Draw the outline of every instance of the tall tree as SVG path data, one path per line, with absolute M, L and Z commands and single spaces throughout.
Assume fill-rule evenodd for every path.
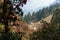
M 3 10 L 0 18 L 0 22 L 5 25 L 5 33 L 4 31 L 5 35 L 4 33 L 4 38 L 0 40 L 10 40 L 10 39 L 9 39 L 11 35 L 10 34 L 9 32 L 10 30 L 8 26 L 9 26 L 9 21 L 11 23 L 13 20 L 13 25 L 20 25 L 17 23 L 15 24 L 16 21 L 19 20 L 19 16 L 18 18 L 19 14 L 18 16 L 15 11 L 13 9 L 13 5 L 11 1 L 12 0 L 3 0 L 3 4 L 2 9 Z M 18 11 L 22 13 L 21 14 L 20 16 L 23 16 L 22 10 L 18 7 L 21 6 L 22 3 L 22 5 L 25 4 L 26 4 L 27 0 L 22 0 L 24 1 L 20 0 L 19 4 L 17 4 L 15 8 L 17 8 Z M 21 40 L 21 39 L 22 38 L 18 39 Z M 14 40 L 12 38 L 11 40 Z M 22 1 L 22 2 L 21 3 L 21 1 Z M 0 9 L 1 9 L 1 8 L 0 7 Z M 15 40 L 16 40 L 16 39 L 15 38 Z

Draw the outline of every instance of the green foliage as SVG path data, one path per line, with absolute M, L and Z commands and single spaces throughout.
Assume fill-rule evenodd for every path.
M 25 14 L 24 20 L 28 23 L 30 23 L 31 19 L 31 14 L 29 12 L 26 16 Z
M 10 40 L 21 40 L 22 35 L 20 34 L 14 33 L 10 33 L 7 35 L 7 39 Z M 2 33 L 0 36 L 0 40 L 6 40 L 6 36 L 5 35 L 7 34 Z
M 56 24 L 60 23 L 60 9 L 59 8 L 55 10 L 57 11 L 55 11 L 53 16 L 52 21 L 51 23 L 55 25 L 58 25 Z
M 43 29 L 42 30 L 39 30 L 37 32 L 35 32 L 31 35 L 30 40 L 60 40 L 60 21 L 59 20 L 60 20 L 60 9 L 59 8 L 54 11 L 53 18 L 52 18 L 50 26 L 48 26 L 48 23 L 47 26 L 43 26 Z M 43 23 L 46 25 L 46 22 Z M 48 27 L 47 26 L 48 26 Z

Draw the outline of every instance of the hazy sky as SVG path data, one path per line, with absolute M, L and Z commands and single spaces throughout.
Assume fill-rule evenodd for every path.
M 24 14 L 28 14 L 26 13 L 31 12 L 39 10 L 39 9 L 44 7 L 47 6 L 51 5 L 55 0 L 28 0 L 26 6 L 25 4 L 23 8 Z

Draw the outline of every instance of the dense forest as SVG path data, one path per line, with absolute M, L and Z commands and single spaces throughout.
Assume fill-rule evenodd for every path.
M 56 9 L 56 8 L 60 7 L 60 4 L 59 3 L 55 3 L 57 4 L 54 4 L 48 7 L 45 7 L 36 12 L 33 12 L 31 15 L 30 11 L 27 15 L 24 16 L 25 21 L 28 23 L 35 21 L 38 21 L 52 14 L 53 14 L 53 13 Z

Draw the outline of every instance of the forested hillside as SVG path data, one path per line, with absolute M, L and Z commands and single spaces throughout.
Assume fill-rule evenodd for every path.
M 60 4 L 58 3 L 49 6 L 51 6 L 45 7 L 36 12 L 34 12 L 32 14 L 30 12 L 27 15 L 24 16 L 24 18 L 23 18 L 23 12 L 22 9 L 20 7 L 23 7 L 26 4 L 27 0 L 16 0 L 14 1 L 14 0 L 12 2 L 14 2 L 13 4 L 11 4 L 11 0 L 4 0 L 3 2 L 5 3 L 1 3 L 2 0 L 0 0 L 0 40 L 60 40 Z M 19 3 L 19 4 L 16 4 L 16 3 Z M 13 6 L 15 6 L 15 8 Z M 25 22 L 25 21 L 27 21 Z M 35 1 L 35 0 L 34 0 Z M 17 11 L 16 10 L 17 10 Z M 27 22 L 27 23 L 26 23 Z M 29 24 L 28 24 L 29 23 Z
M 60 8 L 57 8 L 54 12 L 53 16 L 49 25 L 47 22 L 44 22 L 44 27 L 43 25 L 42 29 L 37 30 L 39 31 L 33 32 L 33 33 L 30 38 L 30 40 L 60 40 Z
M 38 10 L 40 11 L 34 12 L 32 14 L 29 12 L 26 16 L 25 14 L 24 18 L 27 23 L 29 23 L 33 21 L 38 21 L 52 14 L 53 14 L 53 13 L 56 9 L 56 8 L 60 7 L 60 4 L 59 3 L 55 3 L 57 4 L 54 4 L 48 7 L 43 7 L 45 8 Z

